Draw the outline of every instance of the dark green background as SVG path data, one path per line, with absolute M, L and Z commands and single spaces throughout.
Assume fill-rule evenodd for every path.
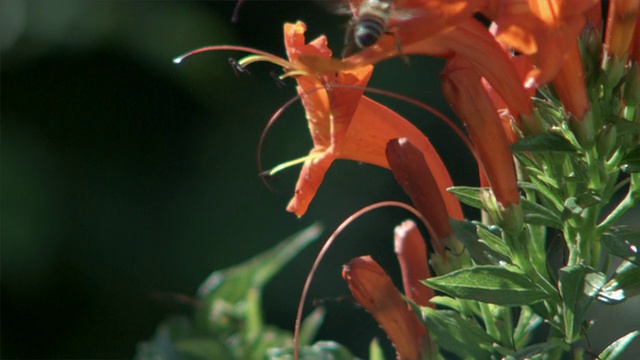
M 204 44 L 243 44 L 283 56 L 282 23 L 303 18 L 309 26 L 309 39 L 326 32 L 335 51 L 340 52 L 344 21 L 307 1 L 248 2 L 242 11 L 239 25 L 229 21 L 235 2 L 119 1 L 1 1 L 0 36 L 2 51 L 1 97 L 2 134 L 2 358 L 131 358 L 137 342 L 151 337 L 157 323 L 169 313 L 191 311 L 173 299 L 170 294 L 192 295 L 209 273 L 244 260 L 319 219 L 330 231 L 351 213 L 372 202 L 389 199 L 406 200 L 388 171 L 366 165 L 338 161 L 331 169 L 307 215 L 300 220 L 285 211 L 300 168 L 288 169 L 269 182 L 276 192 L 269 192 L 256 173 L 256 148 L 260 132 L 273 111 L 295 94 L 293 82 L 280 89 L 270 75 L 271 65 L 251 66 L 251 75 L 235 76 L 228 63 L 229 56 L 240 57 L 237 53 L 209 53 L 196 56 L 177 66 L 170 59 Z M 349 344 L 359 356 L 365 357 L 368 340 L 381 334 L 373 320 L 344 297 L 349 292 L 340 277 L 341 265 L 356 255 L 372 254 L 398 279 L 392 247 L 392 227 L 409 216 L 398 209 L 383 209 L 367 215 L 344 232 L 321 267 L 310 297 L 328 304 L 329 314 L 321 335 Z M 409 66 L 396 58 L 378 66 L 370 85 L 410 95 L 448 112 L 440 92 L 438 72 L 443 60 L 412 58 Z M 442 153 L 456 183 L 470 186 L 476 182 L 476 167 L 457 139 L 432 116 L 407 105 L 381 99 L 424 130 Z M 303 279 L 320 244 L 315 244 L 287 267 L 266 289 L 265 310 L 268 320 L 290 330 Z M 266 139 L 262 155 L 267 167 L 305 155 L 311 144 L 300 104 L 285 113 Z

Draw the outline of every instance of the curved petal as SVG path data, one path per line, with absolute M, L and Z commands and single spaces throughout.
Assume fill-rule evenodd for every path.
M 480 75 L 487 79 L 508 105 L 514 116 L 531 113 L 532 103 L 522 84 L 522 80 L 510 62 L 509 56 L 488 30 L 475 19 L 468 19 L 461 22 L 454 28 L 431 37 L 425 37 L 420 40 L 405 44 L 402 37 L 400 38 L 402 54 L 409 55 L 415 54 L 444 57 L 448 58 L 457 55 L 465 59 L 476 68 Z M 384 38 L 375 46 L 367 49 L 345 60 L 344 65 L 356 66 L 361 64 L 374 63 L 398 55 L 398 47 L 393 38 Z
M 446 191 L 453 183 L 445 166 L 437 152 L 426 136 L 410 122 L 388 108 L 366 97 L 362 97 L 347 133 L 347 137 L 343 147 L 339 151 L 338 158 L 353 160 L 390 168 L 385 151 L 388 142 L 392 139 L 403 137 L 419 149 L 426 161 L 430 171 L 434 177 L 448 213 L 452 218 L 463 219 L 461 207 L 456 197 Z
M 497 200 L 506 208 L 511 204 L 518 204 L 520 199 L 512 156 L 509 150 L 509 143 L 502 128 L 497 112 L 480 81 L 480 77 L 470 65 L 460 58 L 453 58 L 448 60 L 442 75 L 444 92 L 446 97 L 458 116 L 463 119 L 473 142 L 476 147 L 485 173 Z

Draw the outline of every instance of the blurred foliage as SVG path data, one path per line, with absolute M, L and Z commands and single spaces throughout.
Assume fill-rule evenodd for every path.
M 194 294 L 201 280 L 214 269 L 226 268 L 276 244 L 279 240 L 319 219 L 330 230 L 351 213 L 374 200 L 406 199 L 388 171 L 346 162 L 335 163 L 304 220 L 284 212 L 298 174 L 294 168 L 270 182 L 277 192 L 270 192 L 256 174 L 256 148 L 259 135 L 269 116 L 295 93 L 292 84 L 279 90 L 266 67 L 256 66 L 250 76 L 235 77 L 226 59 L 237 54 L 203 54 L 178 67 L 170 59 L 198 46 L 214 44 L 241 44 L 283 55 L 282 22 L 302 19 L 308 24 L 310 38 L 326 32 L 331 44 L 341 45 L 345 19 L 330 15 L 308 1 L 247 1 L 236 26 L 229 21 L 234 1 L 166 1 L 0 0 L 1 141 L 2 287 L 1 358 L 131 358 L 139 341 L 150 337 L 166 314 L 193 310 L 167 294 Z M 339 300 L 348 292 L 340 277 L 341 264 L 356 255 L 371 254 L 393 275 L 392 229 L 408 215 L 398 210 L 383 210 L 370 214 L 347 229 L 328 255 L 309 296 L 329 308 L 319 337 L 344 343 L 363 358 L 372 337 L 384 338 L 374 321 L 348 301 Z M 449 113 L 441 94 L 437 73 L 441 60 L 413 58 L 407 67 L 399 60 L 378 65 L 371 85 L 413 96 Z M 283 269 L 264 290 L 265 322 L 291 330 L 303 280 L 319 244 L 314 244 Z M 476 165 L 443 125 L 420 110 L 392 101 L 384 101 L 426 132 L 443 155 L 457 185 L 475 184 Z M 266 139 L 262 157 L 268 167 L 306 154 L 311 144 L 301 106 L 290 108 Z M 632 316 L 617 322 L 629 326 Z

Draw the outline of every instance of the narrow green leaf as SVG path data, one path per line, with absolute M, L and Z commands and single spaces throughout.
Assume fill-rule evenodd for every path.
M 640 335 L 640 331 L 636 330 L 629 333 L 615 341 L 606 348 L 596 357 L 600 360 L 614 360 L 618 358 L 628 346 L 630 342 Z
M 440 346 L 446 350 L 455 354 L 464 359 L 491 359 L 492 344 L 495 340 L 490 336 L 474 321 L 464 319 L 456 312 L 448 310 L 437 310 L 426 308 L 421 308 L 424 318 L 425 324 L 428 329 L 430 337 Z
M 487 245 L 490 249 L 503 256 L 508 260 L 510 255 L 510 250 L 508 246 L 502 239 L 498 233 L 498 235 L 489 228 L 482 224 L 477 223 L 477 234 L 481 241 Z M 499 229 L 497 227 L 497 231 L 499 234 Z
M 316 224 L 286 239 L 274 247 L 238 265 L 212 273 L 199 288 L 198 295 L 203 304 L 196 313 L 196 324 L 198 329 L 206 331 L 213 335 L 240 330 L 254 334 L 259 333 L 262 322 L 260 315 L 260 298 L 261 290 L 272 277 L 290 260 L 314 240 L 318 238 L 321 232 L 321 226 Z M 229 327 L 238 327 L 235 330 Z
M 385 360 L 384 352 L 379 343 L 376 337 L 371 342 L 369 346 L 369 360 Z
M 299 338 L 299 342 L 300 346 L 304 346 L 311 345 L 313 340 L 323 323 L 326 311 L 324 307 L 320 306 L 313 310 L 302 322 L 300 329 Z
M 447 191 L 451 193 L 457 197 L 460 202 L 467 205 L 481 210 L 485 210 L 481 200 L 479 196 L 481 191 L 487 189 L 487 188 L 470 187 L 460 186 L 453 187 L 447 188 Z
M 538 225 L 560 229 L 562 228 L 562 223 L 559 216 L 553 211 L 541 205 L 531 201 L 527 199 L 522 198 L 521 201 L 525 224 L 526 223 L 534 225 Z
M 570 142 L 560 135 L 551 133 L 542 133 L 520 139 L 510 146 L 510 150 L 513 152 L 556 152 L 573 153 L 577 151 L 577 150 Z
M 451 219 L 449 221 L 456 236 L 460 240 L 475 262 L 482 265 L 497 264 L 501 261 L 509 261 L 509 258 L 498 253 L 493 250 L 486 244 L 480 241 L 477 234 L 477 228 L 476 224 L 466 221 L 462 221 Z
M 521 307 L 521 309 L 517 324 L 514 330 L 513 334 L 515 346 L 517 348 L 522 348 L 525 344 L 529 343 L 530 338 L 533 334 L 534 329 L 538 327 L 544 320 L 539 316 L 528 306 Z
M 611 304 L 619 303 L 631 297 L 640 295 L 640 268 L 629 262 L 625 262 L 616 270 L 616 274 L 614 276 L 601 290 L 598 295 L 598 300 L 604 303 Z
M 602 234 L 601 243 L 606 250 L 612 255 L 619 257 L 634 263 L 640 266 L 640 256 L 637 255 L 640 250 L 640 228 L 629 226 L 618 226 L 611 228 Z
M 572 343 L 583 321 L 590 304 L 603 286 L 606 280 L 606 275 L 592 268 L 582 265 L 575 265 L 560 269 L 559 284 L 560 293 L 563 300 L 563 310 L 565 339 L 568 343 Z
M 433 304 L 440 307 L 444 307 L 461 312 L 463 311 L 462 306 L 458 300 L 454 298 L 447 296 L 434 296 L 428 301 Z
M 511 271 L 499 266 L 476 266 L 469 268 L 463 269 L 441 276 L 424 280 L 423 283 L 436 290 L 444 292 L 450 296 L 509 306 L 526 305 L 543 300 L 548 297 L 543 290 L 522 274 Z

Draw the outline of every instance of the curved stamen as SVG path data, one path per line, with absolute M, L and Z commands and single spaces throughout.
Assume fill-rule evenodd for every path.
M 272 54 L 259 50 L 247 47 L 242 46 L 230 45 L 216 45 L 214 46 L 207 46 L 190 51 L 173 59 L 174 63 L 178 64 L 187 58 L 200 53 L 212 51 L 225 51 L 223 50 L 232 51 L 238 51 L 256 55 L 257 56 L 261 56 L 264 60 L 281 66 L 287 68 L 293 67 L 291 63 Z M 240 64 L 246 58 L 239 61 Z
M 308 275 L 306 279 L 298 306 L 294 330 L 294 338 L 293 342 L 294 354 L 294 359 L 299 359 L 299 348 L 298 350 L 300 330 L 304 305 L 309 290 L 311 282 L 318 267 L 325 254 L 332 245 L 337 237 L 345 228 L 362 215 L 376 209 L 384 207 L 398 207 L 407 210 L 420 219 L 427 229 L 429 233 L 433 233 L 433 229 L 430 223 L 424 218 L 420 212 L 410 205 L 396 201 L 383 201 L 366 206 L 351 215 L 340 224 L 327 240 L 319 252 L 315 259 Z

